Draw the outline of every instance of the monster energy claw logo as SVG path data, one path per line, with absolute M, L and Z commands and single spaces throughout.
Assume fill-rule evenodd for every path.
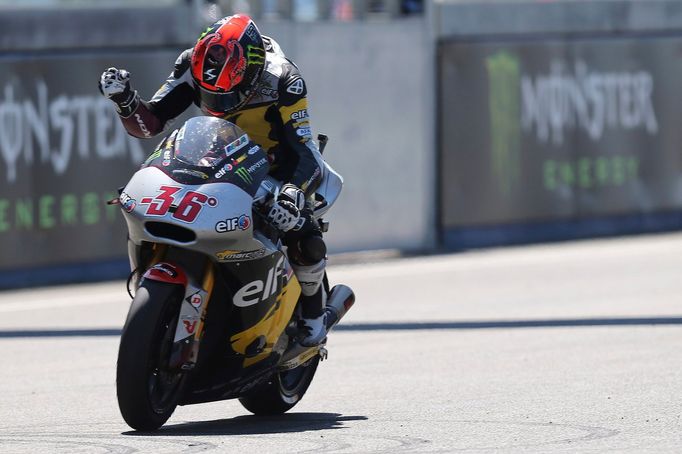
M 235 174 L 239 176 L 246 184 L 250 184 L 254 181 L 248 171 L 244 168 L 240 168 L 236 170 Z
M 256 64 L 260 65 L 265 63 L 265 52 L 263 48 L 251 45 L 247 45 L 247 51 L 246 56 L 249 64 Z
M 485 63 L 488 75 L 489 91 L 489 115 L 491 131 L 491 144 L 493 173 L 497 179 L 502 193 L 509 196 L 513 188 L 519 181 L 521 176 L 520 163 L 520 136 L 519 116 L 520 106 L 519 96 L 520 64 L 517 56 L 503 50 L 487 57 Z
M 212 30 L 212 26 L 208 26 L 205 31 L 202 32 L 197 41 L 198 43 L 202 39 Z

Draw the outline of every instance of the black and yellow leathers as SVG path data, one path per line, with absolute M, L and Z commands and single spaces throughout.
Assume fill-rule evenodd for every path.
M 256 92 L 239 111 L 222 117 L 241 128 L 268 153 L 270 164 L 270 175 L 283 182 L 293 184 L 303 190 L 307 198 L 311 199 L 322 178 L 324 167 L 321 156 L 313 139 L 308 111 L 306 84 L 295 64 L 285 56 L 278 44 L 270 37 L 263 37 L 266 52 L 264 71 Z M 190 69 L 192 48 L 181 53 L 175 63 L 173 72 L 149 101 L 142 101 L 131 111 L 120 113 L 123 124 L 131 135 L 142 138 L 152 137 L 161 133 L 169 122 L 178 116 L 194 103 L 199 106 L 206 115 L 216 115 L 200 105 Z M 299 279 L 303 283 L 304 318 L 314 318 L 322 315 L 324 308 L 324 291 L 321 285 L 325 270 L 326 248 L 318 225 L 312 220 L 309 209 L 303 211 L 302 218 L 307 221 L 296 230 L 286 234 L 285 239 L 290 251 L 290 259 Z

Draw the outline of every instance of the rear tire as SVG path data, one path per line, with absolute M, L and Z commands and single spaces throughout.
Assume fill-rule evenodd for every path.
M 117 394 L 120 411 L 127 424 L 135 430 L 148 431 L 157 429 L 164 424 L 173 413 L 182 394 L 187 375 L 186 371 L 170 370 L 166 367 L 174 338 L 182 296 L 182 286 L 148 280 L 144 280 L 137 292 L 131 306 L 121 336 L 117 367 Z
M 282 414 L 292 408 L 301 400 L 311 383 L 321 358 L 317 355 L 307 363 L 289 371 L 277 372 L 271 377 L 270 381 L 252 391 L 247 395 L 239 398 L 240 403 L 249 411 L 256 415 L 277 415 Z

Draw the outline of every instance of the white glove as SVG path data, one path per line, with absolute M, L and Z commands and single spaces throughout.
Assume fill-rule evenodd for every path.
M 304 192 L 293 184 L 285 184 L 282 188 L 277 198 L 272 205 L 267 216 L 268 220 L 277 228 L 283 232 L 287 232 L 295 227 L 300 219 L 300 211 L 304 208 L 305 199 Z
M 117 104 L 122 105 L 129 104 L 135 94 L 130 87 L 130 73 L 123 69 L 119 69 L 112 67 L 102 73 L 100 80 L 99 87 L 102 94 Z

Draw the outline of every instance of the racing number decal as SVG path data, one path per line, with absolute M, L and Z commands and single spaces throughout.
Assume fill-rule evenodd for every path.
M 189 223 L 193 222 L 199 214 L 203 206 L 209 199 L 207 195 L 193 191 L 188 191 L 180 203 L 173 216 L 178 219 Z
M 195 191 L 187 191 L 178 204 L 174 207 L 174 202 L 180 197 L 175 195 L 182 189 L 181 187 L 167 186 L 162 186 L 158 189 L 162 192 L 154 197 L 148 197 L 141 199 L 140 204 L 145 204 L 149 205 L 145 214 L 149 216 L 163 216 L 170 212 L 174 218 L 184 222 L 191 223 L 195 221 L 205 204 L 214 207 L 217 205 L 217 199 Z
M 150 204 L 145 215 L 156 216 L 163 216 L 168 212 L 174 200 L 173 195 L 181 189 L 180 187 L 163 186 L 159 187 L 162 192 L 153 199 L 151 198 L 143 198 L 141 201 L 142 204 Z

